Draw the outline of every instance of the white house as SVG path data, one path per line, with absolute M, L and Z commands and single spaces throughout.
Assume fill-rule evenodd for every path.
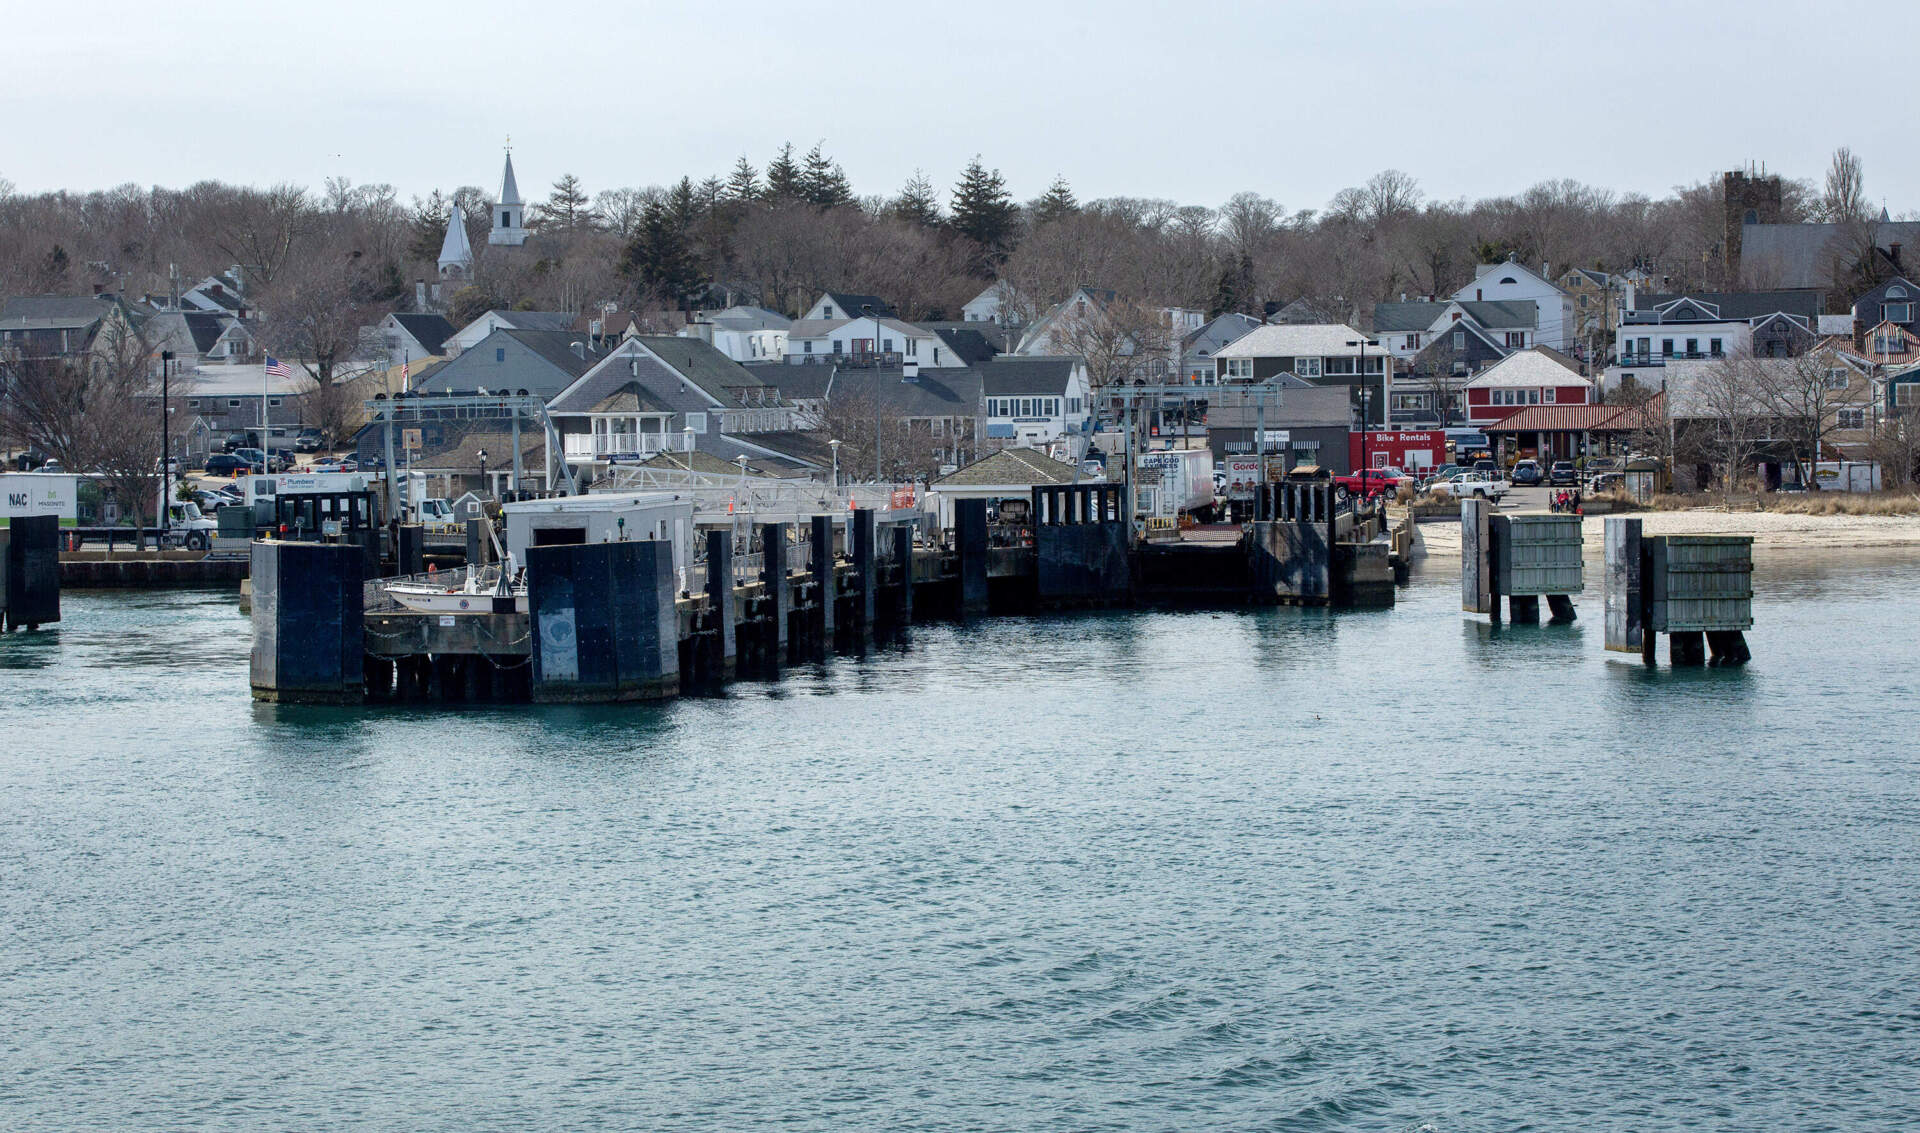
M 981 377 L 986 441 L 989 447 L 1060 448 L 1063 454 L 1076 459 L 1084 452 L 1092 426 L 1090 382 L 1084 360 L 1077 357 L 998 356 L 976 368 Z
M 1003 281 L 998 281 L 988 286 L 962 307 L 962 317 L 965 322 L 987 322 L 1002 326 L 1016 326 L 1018 321 L 1016 297 L 1008 284 Z
M 743 363 L 775 362 L 785 360 L 792 321 L 774 311 L 752 306 L 734 306 L 698 318 L 676 332 L 683 337 L 698 338 L 709 343 L 733 361 Z
M 801 321 L 826 321 L 851 319 L 871 311 L 875 316 L 890 317 L 895 315 L 894 308 L 876 296 L 847 293 L 825 292 L 801 317 Z
M 962 367 L 966 363 L 935 332 L 892 318 L 863 316 L 850 319 L 797 320 L 788 328 L 785 349 L 785 361 L 792 364 L 889 365 L 917 362 L 922 369 Z
M 1533 272 L 1510 257 L 1506 262 L 1478 265 L 1475 280 L 1454 293 L 1450 298 L 1463 302 L 1490 302 L 1521 301 L 1533 303 L 1537 309 L 1536 336 L 1530 344 L 1565 351 L 1575 344 L 1575 306 L 1573 297 L 1544 274 Z

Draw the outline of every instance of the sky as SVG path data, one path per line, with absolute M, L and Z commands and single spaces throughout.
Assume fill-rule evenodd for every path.
M 493 193 L 509 135 L 523 195 L 536 202 L 560 173 L 576 173 L 591 191 L 725 173 L 742 153 L 759 168 L 787 140 L 801 152 L 822 142 L 862 195 L 894 193 L 919 168 L 945 190 L 976 153 L 1024 201 L 1063 175 L 1082 200 L 1123 195 L 1214 205 L 1245 189 L 1306 209 L 1388 167 L 1412 173 L 1430 199 L 1505 195 L 1560 176 L 1652 197 L 1754 162 L 1792 177 L 1818 178 L 1839 144 L 1862 155 L 1869 198 L 1898 214 L 1920 204 L 1920 148 L 1912 145 L 1915 87 L 1875 46 L 1920 43 L 1920 6 L 1850 2 L 1444 3 L 975 0 L 937 4 L 659 3 L 548 6 L 491 0 L 367 0 L 64 4 L 9 0 L 7 70 L 0 78 L 0 176 L 24 192 L 224 182 L 318 186 L 329 177 L 395 185 L 403 197 L 474 183 Z

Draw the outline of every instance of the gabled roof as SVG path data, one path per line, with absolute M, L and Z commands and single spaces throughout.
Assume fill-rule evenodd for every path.
M 742 366 L 759 385 L 775 387 L 783 400 L 816 400 L 827 396 L 835 368 L 829 365 L 796 365 L 778 362 L 768 362 Z
M 1838 224 L 1755 224 L 1742 227 L 1740 256 L 1742 271 L 1784 287 L 1809 288 L 1826 286 L 1833 282 L 1835 259 L 1852 254 L 1851 225 Z M 1885 249 L 1898 242 L 1912 249 L 1920 239 L 1920 222 L 1882 222 L 1872 225 L 1872 245 Z
M 1458 304 L 1466 313 L 1489 329 L 1534 328 L 1538 326 L 1539 308 L 1534 302 L 1525 300 L 1499 300 L 1493 301 L 1459 300 Z
M 1320 323 L 1316 324 L 1267 324 L 1243 336 L 1218 352 L 1215 358 L 1358 356 L 1361 347 L 1348 345 L 1366 340 L 1370 337 L 1343 323 Z
M 595 413 L 668 413 L 672 410 L 660 399 L 652 394 L 636 380 L 630 380 L 609 393 L 587 411 Z
M 1599 287 L 1609 287 L 1613 279 L 1608 273 L 1596 270 L 1580 268 L 1574 268 L 1567 272 L 1568 276 L 1579 276 L 1584 278 L 1587 282 Z
M 845 396 L 876 401 L 889 412 L 906 417 L 936 417 L 975 416 L 979 411 L 983 385 L 979 369 L 922 369 L 914 381 L 906 381 L 900 368 L 836 369 L 826 396 L 830 405 L 835 397 Z
M 739 364 L 711 345 L 699 339 L 660 335 L 638 335 L 633 338 L 720 405 L 727 408 L 739 408 L 739 402 L 729 390 L 765 384 Z
M 1184 337 L 1182 341 L 1182 351 L 1199 356 L 1210 356 L 1220 349 L 1264 325 L 1260 319 L 1244 314 L 1231 312 L 1220 315 Z
M 987 344 L 1000 353 L 1010 353 L 1016 345 L 1020 332 L 1018 328 L 982 321 L 940 321 L 936 320 L 917 323 L 920 328 L 944 336 L 948 330 L 961 331 L 980 336 Z
M 932 331 L 961 362 L 967 365 L 978 365 L 996 357 L 1001 352 L 979 330 L 969 327 L 951 328 Z
M 580 334 L 568 331 L 533 331 L 502 328 L 494 331 L 476 345 L 431 374 L 415 378 L 415 388 L 431 393 L 448 389 L 465 390 L 492 388 L 497 382 L 505 388 L 524 388 L 536 395 L 551 397 L 605 358 L 606 352 L 594 349 Z M 495 352 L 508 340 L 524 348 L 530 358 L 512 351 L 505 371 L 495 361 Z M 582 352 L 575 354 L 574 345 L 578 344 Z
M 1307 297 L 1301 297 L 1282 306 L 1265 321 L 1271 325 L 1292 325 L 1333 323 L 1341 321 L 1342 315 L 1336 304 Z
M 1089 477 L 1079 474 L 1077 465 L 1059 461 L 1039 450 L 1027 448 L 1007 448 L 973 462 L 934 482 L 933 487 L 1060 485 L 1089 481 Z
M 112 296 L 49 296 L 25 296 L 8 299 L 0 310 L 0 322 L 53 327 L 63 326 L 76 327 L 90 325 L 110 312 L 119 302 Z
M 1065 393 L 1079 360 L 1069 356 L 1008 356 L 997 357 L 978 368 L 984 396 L 1055 395 Z
M 1450 304 L 1444 302 L 1405 301 L 1377 303 L 1374 308 L 1374 331 L 1381 334 L 1422 332 L 1428 330 Z
M 391 316 L 403 330 L 412 337 L 431 355 L 441 354 L 446 340 L 455 333 L 455 328 L 443 315 L 418 313 L 395 313 Z
M 839 293 L 828 291 L 824 297 L 832 301 L 838 310 L 852 317 L 861 315 L 863 307 L 871 306 L 876 315 L 886 317 L 895 315 L 894 308 L 877 296 L 847 293 Z
M 729 330 L 744 332 L 767 330 L 790 330 L 793 321 L 785 316 L 767 309 L 753 306 L 737 305 L 705 316 L 711 323 Z
M 1486 369 L 1466 384 L 1469 388 L 1508 387 L 1538 387 L 1593 386 L 1589 379 L 1581 375 L 1572 359 L 1549 348 L 1538 346 L 1524 350 L 1517 351 Z
M 789 341 L 822 338 L 823 337 L 853 321 L 852 319 L 837 318 L 833 319 L 794 320 L 789 326 Z
M 1809 289 L 1788 289 L 1771 291 L 1743 292 L 1645 293 L 1636 296 L 1634 310 L 1627 312 L 1625 322 L 1646 324 L 1654 322 L 1657 312 L 1667 309 L 1684 310 L 1690 309 L 1674 306 L 1682 300 L 1689 300 L 1718 313 L 1717 321 L 1742 321 L 1777 312 L 1786 312 L 1812 319 L 1821 309 L 1821 291 Z

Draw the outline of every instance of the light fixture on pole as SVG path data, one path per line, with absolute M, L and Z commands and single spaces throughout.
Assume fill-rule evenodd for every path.
M 487 451 L 481 447 L 477 452 L 480 471 L 480 482 L 483 495 L 491 496 L 487 483 Z
M 832 439 L 828 441 L 832 454 L 832 488 L 837 494 L 838 486 L 838 453 L 843 442 L 838 439 Z
M 1359 348 L 1359 359 L 1356 370 L 1356 374 L 1360 399 L 1360 420 L 1362 447 L 1362 468 L 1360 472 L 1360 485 L 1362 502 L 1370 496 L 1369 481 L 1370 457 L 1368 439 L 1367 394 L 1365 368 L 1366 346 L 1378 344 L 1365 338 L 1358 340 L 1348 340 L 1345 345 Z M 1387 379 L 1383 368 L 1383 396 Z M 1385 403 L 1383 399 L 1383 415 Z
M 691 458 L 694 447 L 694 429 L 690 423 L 682 429 L 684 441 L 685 461 L 687 471 L 692 472 Z

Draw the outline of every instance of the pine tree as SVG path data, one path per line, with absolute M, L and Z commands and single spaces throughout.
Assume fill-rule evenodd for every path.
M 566 231 L 593 227 L 596 220 L 592 211 L 590 199 L 578 177 L 568 173 L 552 184 L 552 192 L 547 202 L 538 211 L 536 226 L 547 229 Z
M 803 199 L 803 179 L 801 171 L 792 154 L 792 144 L 784 144 L 776 159 L 769 163 L 766 172 L 766 198 L 770 203 L 781 204 Z
M 760 197 L 762 191 L 757 170 L 749 162 L 744 153 L 738 160 L 723 188 L 724 194 L 730 201 L 745 202 L 756 200 Z
M 1035 200 L 1030 207 L 1035 225 L 1046 224 L 1079 212 L 1079 205 L 1065 177 L 1056 177 L 1045 194 Z
M 625 249 L 620 267 L 621 273 L 641 287 L 665 298 L 684 303 L 698 297 L 706 288 L 690 246 L 687 231 L 678 220 L 672 202 L 656 200 L 648 203 L 641 220 L 638 233 Z
M 1209 313 L 1210 318 L 1227 313 L 1250 313 L 1253 305 L 1255 288 L 1253 263 L 1249 254 L 1242 252 L 1235 260 L 1223 269 Z
M 1016 208 L 999 172 L 986 170 L 977 154 L 964 172 L 953 193 L 951 226 L 954 232 L 972 241 L 979 249 L 973 268 L 978 275 L 989 276 L 994 267 L 1005 259 L 1013 242 Z
M 411 218 L 411 234 L 407 252 L 414 261 L 436 262 L 443 244 L 451 203 L 443 193 L 436 189 L 424 200 L 417 199 Z
M 808 202 L 824 210 L 851 204 L 854 199 L 850 186 L 842 168 L 824 154 L 822 144 L 816 144 L 805 157 L 801 175 L 801 193 Z
M 936 228 L 941 224 L 942 216 L 936 190 L 924 171 L 917 169 L 889 207 L 889 212 L 898 219 L 929 228 Z

